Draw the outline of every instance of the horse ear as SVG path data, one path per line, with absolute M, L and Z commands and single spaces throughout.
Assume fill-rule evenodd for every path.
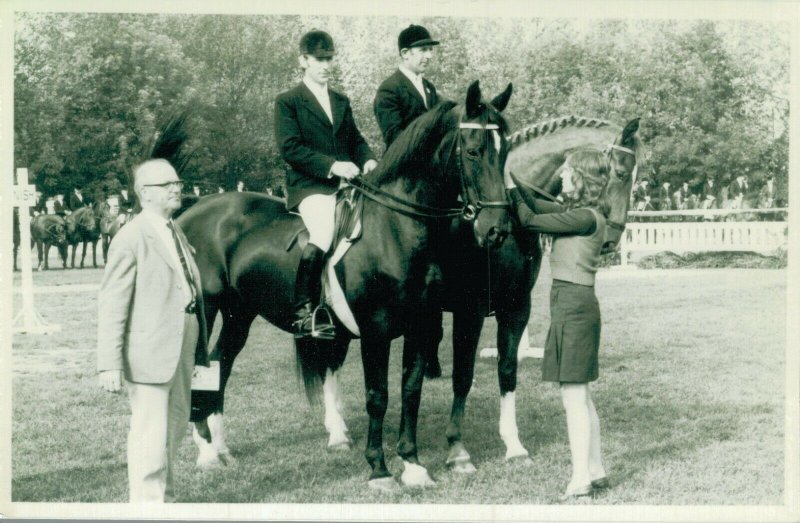
M 491 103 L 494 108 L 499 112 L 501 112 L 505 109 L 507 105 L 513 90 L 513 86 L 510 82 L 505 90 L 505 91 L 493 99 Z
M 466 102 L 466 111 L 467 117 L 472 118 L 478 116 L 481 112 L 481 93 L 478 79 L 468 87 Z
M 638 117 L 630 121 L 625 127 L 622 132 L 621 145 L 626 147 L 630 147 L 635 144 L 634 137 L 635 133 L 638 131 L 640 118 Z

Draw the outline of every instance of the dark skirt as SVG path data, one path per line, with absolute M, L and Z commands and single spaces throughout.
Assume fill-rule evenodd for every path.
M 560 280 L 553 280 L 550 298 L 551 324 L 547 337 L 542 365 L 542 380 L 547 381 L 577 383 L 586 383 L 596 380 L 599 374 L 598 357 L 601 326 L 601 315 L 593 286 L 586 286 Z

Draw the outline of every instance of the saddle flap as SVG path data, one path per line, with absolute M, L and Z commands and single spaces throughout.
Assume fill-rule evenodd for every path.
M 335 230 L 333 244 L 335 247 L 341 241 L 346 239 L 352 243 L 361 237 L 361 229 L 360 225 L 363 206 L 363 198 L 361 193 L 352 186 L 348 186 L 340 189 L 337 194 L 337 199 L 335 215 Z

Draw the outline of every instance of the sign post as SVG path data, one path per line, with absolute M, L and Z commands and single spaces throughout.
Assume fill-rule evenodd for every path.
M 34 301 L 32 271 L 31 250 L 30 217 L 29 208 L 35 204 L 35 185 L 28 185 L 28 173 L 26 168 L 17 168 L 17 185 L 13 187 L 13 196 L 12 205 L 19 209 L 19 219 L 21 248 L 22 292 L 22 308 L 13 320 L 13 332 L 19 332 L 40 334 L 60 331 L 60 325 L 54 324 L 47 324 L 34 308 Z

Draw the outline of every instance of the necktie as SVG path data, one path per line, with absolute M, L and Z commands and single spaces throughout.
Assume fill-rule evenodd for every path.
M 196 291 L 193 277 L 187 263 L 184 253 L 181 241 L 177 233 L 173 223 L 171 220 L 166 224 L 171 231 L 172 235 L 183 271 L 186 279 L 190 287 L 192 298 L 192 302 L 194 302 L 196 297 Z

